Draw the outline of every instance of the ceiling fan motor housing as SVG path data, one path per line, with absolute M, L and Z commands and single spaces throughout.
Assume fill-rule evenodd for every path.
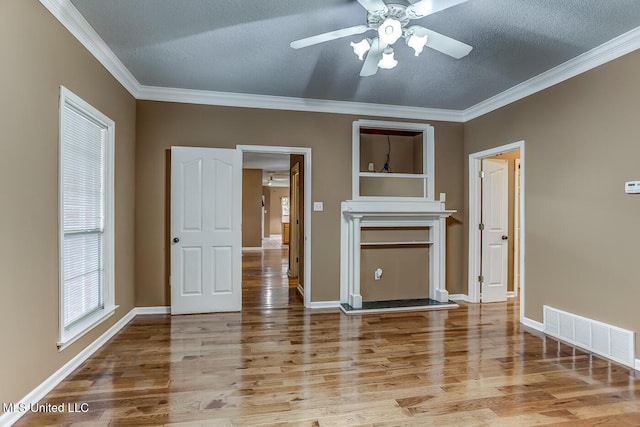
M 386 19 L 391 18 L 400 22 L 403 28 L 407 25 L 410 19 L 407 15 L 406 9 L 410 3 L 399 0 L 392 0 L 390 3 L 385 2 L 387 9 L 386 11 L 381 11 L 369 12 L 367 16 L 367 22 L 371 28 L 378 28 Z

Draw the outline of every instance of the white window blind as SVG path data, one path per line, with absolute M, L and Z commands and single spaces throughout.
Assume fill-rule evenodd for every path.
M 60 256 L 61 282 L 60 316 L 61 346 L 88 330 L 105 315 L 105 308 L 113 309 L 112 234 L 113 214 L 111 203 L 113 187 L 111 183 L 112 177 L 112 141 L 113 123 L 79 98 L 63 88 L 61 93 L 60 138 L 60 213 Z
M 63 271 L 64 327 L 68 328 L 86 316 L 104 307 L 103 293 L 102 289 L 104 281 L 104 247 L 103 243 L 105 206 L 105 139 L 106 129 L 71 106 L 66 105 L 63 120 L 62 160 L 63 168 L 63 211 L 64 255 Z

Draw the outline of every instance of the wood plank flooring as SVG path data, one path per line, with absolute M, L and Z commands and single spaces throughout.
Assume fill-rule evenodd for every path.
M 336 310 L 313 311 L 305 310 L 292 282 L 286 277 L 285 249 L 244 253 L 244 308 L 242 313 L 180 316 L 139 316 L 44 399 L 41 403 L 88 403 L 88 413 L 26 414 L 16 426 L 66 425 L 71 426 L 382 426 L 625 426 L 640 425 L 640 381 L 627 369 L 527 330 L 518 323 L 518 306 L 514 302 L 465 306 L 452 310 L 347 316 Z

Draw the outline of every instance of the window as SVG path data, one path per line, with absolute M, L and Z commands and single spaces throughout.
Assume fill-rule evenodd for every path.
M 59 251 L 60 285 L 60 339 L 58 346 L 62 349 L 114 313 L 114 236 L 113 232 L 114 122 L 62 86 L 60 93 L 59 184 L 59 196 L 60 214 L 59 219 L 60 247 Z

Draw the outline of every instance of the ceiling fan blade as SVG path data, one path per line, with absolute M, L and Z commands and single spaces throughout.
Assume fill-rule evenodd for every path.
M 321 43 L 333 40 L 352 35 L 361 34 L 371 29 L 373 29 L 366 25 L 360 25 L 356 26 L 333 31 L 297 40 L 290 43 L 290 48 L 298 49 Z
M 377 38 L 374 38 L 372 41 L 370 50 L 368 52 L 361 70 L 360 75 L 364 77 L 369 76 L 376 75 L 378 68 L 378 64 L 382 57 L 384 49 L 387 47 L 387 44 L 382 42 Z
M 410 26 L 407 30 L 419 36 L 428 36 L 426 46 L 439 51 L 454 58 L 459 59 L 469 54 L 473 47 L 464 43 L 420 26 Z
M 421 0 L 409 6 L 406 11 L 410 19 L 421 18 L 451 7 L 455 6 L 459 4 L 464 3 L 469 0 Z
M 387 8 L 383 0 L 356 0 L 369 12 L 386 11 Z

